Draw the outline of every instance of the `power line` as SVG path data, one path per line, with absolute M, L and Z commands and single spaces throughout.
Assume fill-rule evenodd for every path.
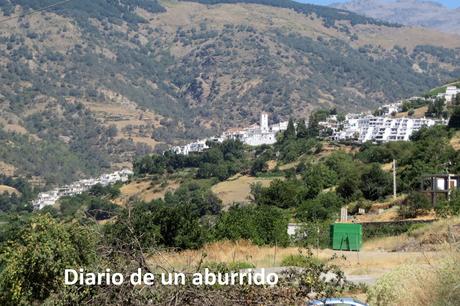
M 27 16 L 43 11 L 72 1 L 73 0 L 65 0 L 47 6 L 42 8 L 37 9 L 27 13 L 21 15 L 8 17 L 0 20 L 0 24 L 17 18 L 21 18 Z

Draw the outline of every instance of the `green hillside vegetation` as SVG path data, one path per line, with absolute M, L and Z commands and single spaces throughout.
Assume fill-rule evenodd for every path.
M 164 198 L 143 202 L 133 198 L 124 207 L 113 204 L 120 194 L 120 185 L 106 187 L 96 186 L 86 193 L 61 199 L 56 207 L 48 207 L 39 212 L 16 215 L 10 212 L 3 217 L 6 223 L 0 224 L 0 241 L 2 252 L 0 258 L 0 282 L 5 289 L 0 292 L 0 300 L 30 301 L 87 299 L 91 295 L 103 300 L 107 293 L 114 298 L 109 288 L 94 287 L 95 291 L 75 293 L 61 287 L 57 281 L 60 275 L 46 274 L 50 285 L 43 291 L 27 279 L 18 264 L 26 260 L 32 261 L 41 267 L 55 267 L 55 264 L 37 255 L 42 246 L 55 256 L 61 256 L 67 266 L 79 265 L 88 268 L 99 265 L 110 267 L 121 264 L 129 270 L 133 262 L 147 270 L 151 269 L 145 264 L 145 257 L 161 249 L 198 249 L 208 242 L 247 239 L 258 245 L 295 246 L 314 246 L 329 247 L 329 226 L 338 217 L 341 207 L 350 205 L 350 214 L 356 214 L 359 207 L 369 208 L 372 203 L 384 200 L 392 194 L 392 176 L 381 167 L 396 158 L 398 163 L 397 179 L 399 192 L 410 195 L 400 204 L 400 217 L 404 218 L 427 214 L 432 210 L 431 204 L 416 192 L 419 178 L 422 174 L 445 172 L 456 173 L 460 172 L 460 154 L 452 148 L 449 141 L 455 131 L 443 126 L 422 129 L 414 135 L 411 142 L 394 142 L 380 145 L 367 143 L 348 153 L 341 150 L 325 153 L 317 138 L 318 132 L 315 121 L 331 111 L 322 111 L 312 115 L 311 123 L 307 128 L 298 121 L 297 130 L 292 119 L 286 132 L 281 133 L 275 146 L 246 147 L 236 140 L 212 145 L 208 151 L 187 156 L 171 154 L 146 156 L 134 162 L 135 178 L 157 180 L 181 172 L 182 182 L 180 188 L 165 194 Z M 211 192 L 212 185 L 226 178 L 234 172 L 273 178 L 283 176 L 283 180 L 275 178 L 269 186 L 252 185 L 250 203 L 235 203 L 227 210 L 223 210 L 221 200 Z M 458 197 L 455 193 L 450 201 L 440 202 L 435 211 L 440 219 L 460 214 Z M 304 223 L 307 237 L 290 238 L 286 231 L 288 223 L 294 221 Z M 385 231 L 373 230 L 366 234 L 365 239 L 399 233 L 413 229 L 405 226 Z M 277 160 L 279 165 L 292 160 L 298 161 L 297 167 L 284 169 L 263 167 L 264 160 Z M 2 183 L 14 186 L 26 193 L 20 182 L 5 178 Z M 215 170 L 220 165 L 225 165 L 226 175 L 217 172 L 203 172 L 203 168 Z M 43 270 L 32 270 L 33 277 L 42 278 Z M 19 293 L 8 289 L 21 284 Z M 306 257 L 302 262 L 318 262 Z M 43 238 L 47 244 L 34 244 Z M 334 287 L 333 293 L 346 287 Z M 129 291 L 138 299 L 137 291 Z M 158 294 L 168 294 L 159 288 Z M 80 257 L 78 252 L 84 252 L 86 256 Z M 327 265 L 314 265 L 326 269 Z M 15 270 L 13 279 L 8 276 Z M 35 231 L 29 231 L 33 223 Z
M 18 163 L 14 146 L 2 147 L 5 162 L 17 167 L 19 175 L 39 176 L 51 185 L 106 171 L 113 164 L 132 160 L 133 156 L 151 152 L 153 148 L 137 142 L 135 138 L 124 137 L 89 109 L 88 102 L 108 108 L 119 100 L 157 114 L 160 122 L 145 135 L 156 142 L 171 143 L 213 135 L 226 128 L 253 123 L 262 109 L 270 112 L 274 121 L 287 119 L 292 113 L 307 114 L 313 109 L 335 104 L 339 109 L 358 110 L 373 108 L 382 103 L 408 96 L 459 77 L 459 58 L 457 50 L 438 46 L 428 46 L 422 41 L 413 49 L 396 45 L 385 48 L 359 34 L 359 25 L 404 33 L 407 29 L 335 9 L 286 1 L 201 2 L 209 5 L 181 2 L 159 4 L 155 1 L 73 1 L 41 13 L 15 19 L 2 24 L 0 56 L 2 60 L 0 117 L 5 133 L 2 137 L 17 143 L 18 131 L 7 130 L 9 125 L 21 129 L 26 135 L 20 141 L 23 148 L 36 146 L 37 137 L 44 143 L 40 146 L 58 148 L 61 153 L 50 159 L 45 150 L 24 149 L 24 155 L 33 155 L 34 160 L 51 160 L 55 168 L 45 163 L 38 169 Z M 52 2 L 0 1 L 0 8 L 5 15 L 21 14 Z M 215 3 L 222 3 L 233 8 L 225 21 L 219 19 L 220 12 L 226 9 Z M 298 25 L 291 29 L 285 26 L 289 20 L 286 8 L 295 15 Z M 172 23 L 171 14 L 191 18 L 192 22 Z M 258 17 L 245 21 L 238 10 L 246 11 Z M 280 25 L 274 24 L 266 11 L 280 19 Z M 418 65 L 423 73 L 414 72 L 414 65 Z M 14 5 L 19 5 L 16 13 L 12 11 Z M 71 161 L 62 164 L 60 158 Z
M 446 90 L 448 86 L 453 86 L 460 87 L 460 81 L 455 81 L 446 85 L 432 89 L 427 95 L 431 96 L 435 96 L 441 93 L 446 93 Z

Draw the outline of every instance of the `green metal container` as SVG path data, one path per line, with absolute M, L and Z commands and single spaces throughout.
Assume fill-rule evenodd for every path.
M 331 225 L 330 235 L 331 234 L 332 249 L 337 250 L 355 251 L 359 251 L 362 245 L 362 224 L 346 223 L 336 223 Z

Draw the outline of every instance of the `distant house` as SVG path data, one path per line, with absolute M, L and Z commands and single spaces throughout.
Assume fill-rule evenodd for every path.
M 460 88 L 458 88 L 455 86 L 449 86 L 446 88 L 446 92 L 444 96 L 446 102 L 451 103 L 455 98 L 457 94 L 460 94 Z
M 434 174 L 430 175 L 424 175 L 421 179 L 420 191 L 428 196 L 434 207 L 439 200 L 449 200 L 452 192 L 456 190 L 460 189 L 460 176 L 455 174 Z

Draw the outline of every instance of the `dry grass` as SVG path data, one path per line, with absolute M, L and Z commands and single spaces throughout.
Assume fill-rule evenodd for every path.
M 459 288 L 460 278 L 460 252 L 456 251 L 444 253 L 442 258 L 436 262 L 416 263 L 406 264 L 401 266 L 380 278 L 376 284 L 369 290 L 369 302 L 373 305 L 404 305 L 458 305 L 460 301 L 460 292 Z
M 282 171 L 295 168 L 299 165 L 300 161 L 297 161 L 289 163 L 279 166 L 279 169 Z
M 427 106 L 423 106 L 423 107 L 418 108 L 414 110 L 414 113 L 412 117 L 410 118 L 424 118 L 425 116 L 426 111 L 427 113 L 428 108 Z M 408 112 L 403 112 L 396 114 L 395 118 L 409 117 L 408 114 Z
M 0 173 L 2 173 L 7 176 L 13 176 L 16 169 L 13 165 L 5 163 L 6 162 L 0 161 Z
M 165 252 L 152 256 L 151 260 L 158 262 L 163 262 L 164 265 L 178 269 L 182 269 L 199 264 L 200 260 L 204 258 L 204 262 L 221 262 L 226 263 L 238 261 L 243 262 L 248 262 L 253 264 L 257 267 L 272 267 L 279 266 L 283 258 L 290 255 L 299 253 L 299 249 L 294 247 L 286 248 L 277 248 L 275 253 L 275 247 L 265 246 L 256 246 L 247 241 L 229 242 L 231 241 L 221 241 L 215 243 L 209 244 L 198 250 L 188 250 L 181 252 Z
M 223 205 L 227 206 L 232 204 L 236 202 L 248 202 L 248 198 L 250 194 L 250 188 L 251 184 L 259 182 L 264 186 L 268 186 L 274 180 L 271 178 L 258 178 L 247 176 L 242 176 L 238 175 L 223 182 L 221 182 L 213 186 L 211 190 L 222 200 Z
M 10 194 L 16 193 L 14 194 L 19 195 L 20 195 L 20 192 L 16 189 L 12 187 L 4 185 L 0 185 L 0 194 L 4 194 L 2 193 L 6 192 Z
M 270 169 L 270 171 L 275 169 L 277 165 L 277 161 L 275 160 L 270 160 L 266 162 L 268 169 L 269 171 Z
M 384 250 L 388 251 L 405 249 L 414 250 L 444 250 L 451 247 L 450 243 L 460 241 L 460 217 L 455 217 L 453 218 L 445 219 L 426 225 L 411 232 L 396 236 L 373 239 L 364 243 L 363 250 L 367 251 L 376 250 Z
M 177 189 L 180 185 L 180 183 L 176 181 L 167 181 L 165 187 L 159 183 L 154 183 L 149 180 L 144 180 L 142 181 L 137 181 L 129 183 L 124 185 L 120 188 L 121 194 L 114 202 L 120 205 L 125 205 L 130 198 L 136 198 L 143 201 L 148 202 L 157 199 L 163 198 L 167 192 L 171 192 Z
M 270 246 L 256 246 L 247 241 L 229 242 L 231 241 L 222 241 L 209 244 L 198 250 L 188 250 L 180 252 L 159 252 L 149 258 L 150 262 L 155 263 L 162 266 L 179 270 L 185 270 L 190 267 L 198 265 L 202 259 L 205 262 L 221 262 L 225 263 L 236 262 L 247 262 L 252 264 L 259 268 L 280 267 L 283 259 L 288 256 L 301 253 L 306 254 L 306 249 L 296 248 L 298 247 L 277 248 Z M 313 250 L 313 254 L 324 260 L 330 259 L 334 254 L 339 255 L 338 259 L 334 259 L 334 263 L 341 267 L 348 275 L 369 275 L 378 277 L 402 265 L 414 263 L 426 264 L 436 262 L 442 257 L 442 253 L 438 252 L 391 252 L 375 251 L 349 252 L 327 250 Z
M 460 150 L 460 131 L 457 131 L 454 135 L 450 141 L 451 146 L 456 150 Z

